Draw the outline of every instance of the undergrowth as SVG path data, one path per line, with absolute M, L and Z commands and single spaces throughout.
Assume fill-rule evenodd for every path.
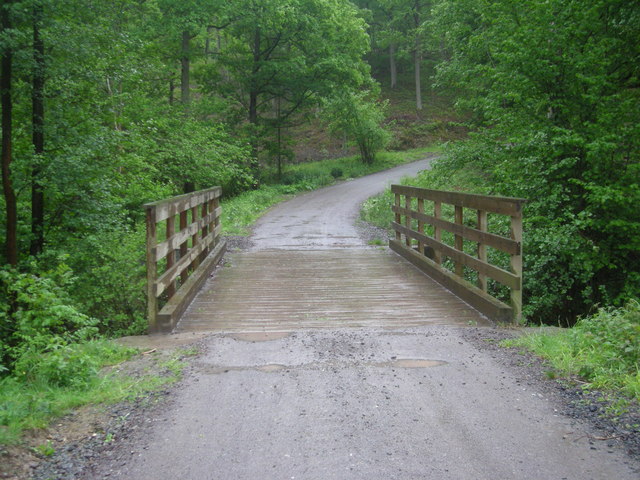
M 137 354 L 137 350 L 119 345 L 111 341 L 103 340 L 96 340 L 78 344 L 71 344 L 65 353 L 55 354 L 53 358 L 49 355 L 43 355 L 36 364 L 39 371 L 39 375 L 29 375 L 25 372 L 18 372 L 22 375 L 0 378 L 0 445 L 17 443 L 26 430 L 44 428 L 55 418 L 83 405 L 113 403 L 134 399 L 179 379 L 185 364 L 181 358 L 193 354 L 187 351 L 178 351 L 167 359 L 156 359 L 157 365 L 143 374 L 130 375 L 120 371 L 119 365 Z M 69 381 L 62 381 L 56 366 L 71 368 L 71 364 L 81 365 L 71 369 L 90 367 L 80 376 L 75 371 L 69 372 Z
M 546 329 L 515 339 L 502 342 L 506 346 L 523 347 L 546 359 L 554 370 L 553 376 L 577 376 L 586 382 L 585 387 L 606 391 L 619 391 L 629 398 L 640 402 L 640 302 L 633 300 L 622 308 L 602 308 L 593 315 L 579 319 L 572 329 L 561 329 L 551 332 Z

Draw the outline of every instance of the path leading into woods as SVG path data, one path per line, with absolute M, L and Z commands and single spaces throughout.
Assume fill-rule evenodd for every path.
M 210 331 L 203 353 L 167 407 L 154 411 L 136 436 L 125 441 L 113 461 L 106 460 L 91 474 L 92 478 L 147 479 L 240 480 L 298 479 L 319 480 L 381 479 L 522 480 L 598 479 L 637 480 L 639 465 L 626 457 L 616 442 L 594 442 L 589 426 L 563 416 L 542 383 L 507 365 L 478 343 L 491 338 L 492 329 L 481 316 L 387 250 L 365 246 L 353 226 L 360 202 L 401 177 L 427 167 L 428 160 L 304 195 L 276 207 L 257 224 L 251 250 L 233 253 L 196 299 L 177 328 L 181 332 Z

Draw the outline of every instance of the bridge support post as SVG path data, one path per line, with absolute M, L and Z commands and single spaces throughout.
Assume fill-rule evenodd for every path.
M 510 265 L 512 271 L 519 279 L 519 284 L 517 288 L 511 288 L 511 305 L 514 311 L 514 321 L 517 323 L 521 322 L 522 318 L 522 307 L 523 303 L 522 298 L 522 294 L 523 256 L 522 252 L 523 228 L 523 224 L 522 215 L 521 215 L 511 217 L 511 238 L 520 245 L 519 253 L 511 255 Z

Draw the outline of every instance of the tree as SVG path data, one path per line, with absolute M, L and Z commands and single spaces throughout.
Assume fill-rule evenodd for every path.
M 628 298 L 639 295 L 640 221 L 635 207 L 640 201 L 640 126 L 639 67 L 640 4 L 614 0 L 565 1 L 561 0 L 494 1 L 467 0 L 456 2 L 438 1 L 433 25 L 450 51 L 450 58 L 439 65 L 437 83 L 459 92 L 459 103 L 474 110 L 480 132 L 468 145 L 456 149 L 454 163 L 479 168 L 488 176 L 493 193 L 529 198 L 525 220 L 526 241 L 525 270 L 531 273 L 525 287 L 529 316 L 540 320 L 570 322 L 597 304 L 622 304 Z
M 337 89 L 357 88 L 368 81 L 368 70 L 361 58 L 368 48 L 366 27 L 356 10 L 349 2 L 342 0 L 244 0 L 232 4 L 226 3 L 220 13 L 219 22 L 228 26 L 222 31 L 225 39 L 223 48 L 214 56 L 214 62 L 204 67 L 199 77 L 208 95 L 220 95 L 242 106 L 249 124 L 257 170 L 257 155 L 266 136 L 279 132 L 298 115 Z M 225 72 L 224 79 L 220 72 Z
M 389 134 L 381 125 L 384 119 L 384 110 L 387 104 L 380 104 L 371 98 L 370 92 L 363 92 L 355 93 L 346 91 L 338 94 L 327 103 L 326 112 L 331 130 L 337 134 L 343 132 L 354 139 L 358 146 L 362 162 L 366 164 L 372 164 L 375 160 L 376 153 L 385 147 L 389 140 Z
M 34 151 L 34 164 L 32 168 L 31 229 L 32 238 L 30 249 L 30 254 L 35 256 L 42 252 L 44 244 L 44 189 L 41 178 L 41 170 L 39 164 L 39 160 L 45 152 L 44 128 L 45 124 L 44 98 L 45 76 L 45 48 L 41 33 L 41 29 L 44 13 L 44 6 L 40 1 L 36 0 L 33 7 L 33 57 L 34 64 L 32 78 L 32 139 Z
M 13 0 L 6 0 L 0 8 L 0 23 L 3 32 L 2 55 L 0 62 L 0 93 L 2 112 L 1 124 L 2 128 L 2 179 L 6 213 L 6 233 L 5 252 L 7 264 L 16 265 L 18 261 L 17 228 L 17 201 L 12 179 L 11 166 L 13 158 L 13 92 L 12 88 L 13 76 L 13 53 L 14 49 L 13 40 L 10 36 L 13 30 L 12 13 Z

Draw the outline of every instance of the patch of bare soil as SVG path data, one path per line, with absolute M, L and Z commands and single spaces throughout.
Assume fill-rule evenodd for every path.
M 172 384 L 132 400 L 110 405 L 86 406 L 75 410 L 61 418 L 54 420 L 48 428 L 26 432 L 22 444 L 0 447 L 0 478 L 14 480 L 43 480 L 83 478 L 85 469 L 99 458 L 110 457 L 116 440 L 125 438 L 147 422 L 151 412 L 166 405 L 171 393 L 177 386 Z M 182 349 L 200 349 L 203 335 L 179 334 L 175 335 L 124 337 L 118 341 L 123 344 L 139 348 L 145 353 L 119 365 L 106 369 L 105 374 L 109 373 L 142 379 L 149 376 L 164 376 L 171 375 L 164 364 L 171 359 L 187 360 L 179 356 Z

